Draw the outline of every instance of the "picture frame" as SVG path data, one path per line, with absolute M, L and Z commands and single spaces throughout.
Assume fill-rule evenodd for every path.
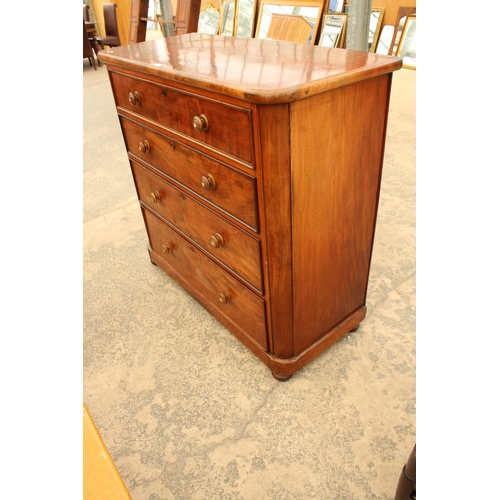
M 234 36 L 236 29 L 236 0 L 222 0 L 221 5 L 221 13 L 220 34 L 228 36 Z
M 368 42 L 369 52 L 374 53 L 376 50 L 381 30 L 384 15 L 385 11 L 385 8 L 372 8 L 371 10 L 369 26 Z
M 394 25 L 385 25 L 382 29 L 378 40 L 377 45 L 375 52 L 376 54 L 385 55 L 389 55 L 394 35 Z
M 236 10 L 235 33 L 235 37 L 248 38 L 253 37 L 256 21 L 256 10 L 257 0 L 236 0 Z
M 200 12 L 198 23 L 198 33 L 203 33 L 215 35 L 218 35 L 220 31 L 220 21 L 221 21 L 219 9 L 215 8 L 211 3 L 207 3 L 206 5 Z
M 397 57 L 401 57 L 403 61 L 403 67 L 411 69 L 416 69 L 416 15 L 408 15 L 406 19 L 401 37 L 398 46 L 396 54 Z
M 322 24 L 318 46 L 333 48 L 341 48 L 345 39 L 346 28 L 347 24 L 347 15 L 343 14 L 324 14 Z
M 396 55 L 397 50 L 404 26 L 408 15 L 416 14 L 416 7 L 406 7 L 402 6 L 404 7 L 399 7 L 396 21 L 394 25 L 395 26 L 393 38 L 390 49 L 389 55 Z

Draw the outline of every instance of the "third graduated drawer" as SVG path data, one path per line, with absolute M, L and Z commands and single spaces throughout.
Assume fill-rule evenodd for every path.
M 161 265 L 158 261 L 158 257 L 178 274 L 184 282 L 193 287 L 196 295 L 200 295 L 214 306 L 240 330 L 244 329 L 244 334 L 250 338 L 263 350 L 267 350 L 267 344 L 264 301 L 202 254 L 198 250 L 175 231 L 169 227 L 145 207 L 141 207 L 147 229 L 152 253 L 152 261 Z
M 249 234 L 203 205 L 187 194 L 170 184 L 148 169 L 130 160 L 139 199 L 146 205 L 175 227 L 187 237 L 213 256 L 220 263 L 238 275 L 260 293 L 263 293 L 260 248 L 260 240 L 253 235 Z
M 257 200 L 255 178 L 218 161 L 150 128 L 120 115 L 120 121 L 126 145 L 129 152 L 160 171 L 226 212 L 232 215 L 256 232 L 258 231 Z
M 249 168 L 253 168 L 254 160 L 251 110 L 221 102 L 213 99 L 205 98 L 161 84 L 113 71 L 109 71 L 117 106 L 150 119 L 169 128 L 228 154 L 247 163 Z

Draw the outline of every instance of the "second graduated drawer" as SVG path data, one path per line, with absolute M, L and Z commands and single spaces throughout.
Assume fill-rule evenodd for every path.
M 256 203 L 256 186 L 254 178 L 238 171 L 168 137 L 125 117 L 120 116 L 120 121 L 126 145 L 128 151 L 188 188 L 223 210 L 237 218 L 254 230 L 258 231 Z
M 260 251 L 260 241 L 202 205 L 193 198 L 179 190 L 150 171 L 131 160 L 132 168 L 139 199 L 193 241 L 210 253 L 214 258 L 237 274 L 261 293 L 263 293 Z
M 111 71 L 109 75 L 113 86 L 116 105 L 155 121 L 165 126 L 242 160 L 252 167 L 254 162 L 251 110 L 223 103 L 219 101 L 201 97 L 153 82 Z

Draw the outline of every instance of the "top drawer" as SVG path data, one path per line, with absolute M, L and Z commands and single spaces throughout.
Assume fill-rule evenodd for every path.
M 132 112 L 153 120 L 160 124 L 222 151 L 249 164 L 254 165 L 251 117 L 251 110 L 204 98 L 163 85 L 111 71 L 109 75 L 113 86 L 116 105 Z

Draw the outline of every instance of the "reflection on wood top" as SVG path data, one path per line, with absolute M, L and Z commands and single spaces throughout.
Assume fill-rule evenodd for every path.
M 275 40 L 230 37 L 191 33 L 185 35 L 165 38 L 98 51 L 98 59 L 109 64 L 117 63 L 121 66 L 222 93 L 257 103 L 278 103 L 289 102 L 379 75 L 399 70 L 403 64 L 400 58 L 350 50 L 321 47 Z

